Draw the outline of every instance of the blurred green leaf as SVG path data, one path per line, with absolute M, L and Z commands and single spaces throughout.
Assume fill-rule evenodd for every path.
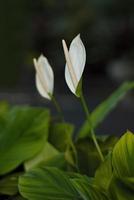
M 120 139 L 115 146 L 113 150 L 112 157 L 112 161 L 113 171 L 114 175 L 112 181 L 109 186 L 110 196 L 111 194 L 112 199 L 118 200 L 133 199 L 134 195 L 134 152 L 134 134 L 129 131 L 127 131 Z
M 51 124 L 49 135 L 49 139 L 48 139 L 51 144 L 57 149 L 61 152 L 64 152 L 65 154 L 65 159 L 70 166 L 76 167 L 75 162 L 75 158 L 74 151 L 75 147 L 72 140 L 73 137 L 74 127 L 72 124 L 67 123 L 63 122 L 65 123 L 57 123 Z
M 98 142 L 99 140 L 100 145 L 103 150 L 104 154 L 106 155 L 113 150 L 113 148 L 117 142 L 119 138 L 117 136 L 111 135 L 105 135 L 107 136 L 103 135 L 104 136 L 98 135 L 97 138 Z
M 122 85 L 111 95 L 104 101 L 95 108 L 91 115 L 92 126 L 95 128 L 98 126 L 117 105 L 130 90 L 134 89 L 134 82 L 127 82 Z M 79 131 L 78 136 L 80 138 L 87 137 L 85 136 L 89 135 L 90 130 L 89 123 L 86 121 Z
M 64 153 L 60 153 L 60 154 L 54 156 L 50 159 L 42 163 L 40 166 L 44 166 L 55 167 L 62 169 L 64 169 L 65 171 L 67 164 Z
M 85 200 L 107 200 L 105 194 L 100 191 L 97 187 L 92 185 L 92 178 L 91 181 L 88 177 L 77 174 L 71 176 L 76 178 L 70 178 L 70 177 L 67 173 L 52 167 L 50 168 L 46 167 L 44 168 L 37 168 L 33 170 L 32 170 L 20 177 L 19 182 L 19 190 L 21 194 L 21 195 L 30 200 L 34 200 L 38 199 L 43 200 L 70 200 L 74 199 Z
M 126 131 L 128 132 L 124 134 L 117 143 L 114 148 L 113 151 L 112 161 L 114 172 L 118 178 L 129 177 L 134 177 L 134 136 L 132 132 Z
M 94 145 L 91 139 L 89 138 L 84 138 L 86 139 L 81 139 L 77 142 L 75 146 L 76 146 L 78 160 L 78 164 L 80 172 L 80 173 L 85 174 L 89 176 L 94 176 L 95 171 L 100 164 L 100 158 L 96 149 L 94 146 Z
M 133 200 L 134 198 L 134 191 L 133 191 L 127 187 L 118 179 L 114 177 L 111 182 L 110 186 L 109 187 L 109 195 L 111 200 Z
M 74 127 L 72 124 L 66 123 L 54 123 L 56 124 L 51 124 L 49 136 L 49 142 L 53 145 L 60 151 L 62 152 L 66 151 L 66 150 L 68 146 L 72 140 L 73 135 Z
M 49 143 L 47 142 L 46 142 L 43 149 L 38 153 L 40 154 L 38 154 L 33 158 L 29 160 L 24 163 L 25 169 L 28 170 L 34 167 L 34 168 L 38 166 L 52 166 L 56 167 L 60 166 L 64 166 L 65 162 L 65 158 L 63 153 L 61 153 Z
M 7 113 L 5 117 L 5 123 L 3 128 L 0 133 L 0 174 L 6 174 L 6 173 L 11 171 L 21 164 L 24 161 L 32 157 L 38 153 L 43 147 L 44 144 L 48 137 L 49 115 L 49 111 L 47 110 L 37 108 L 27 107 L 14 107 L 8 112 Z
M 79 178 L 75 179 L 72 180 L 73 184 L 75 187 L 77 191 L 80 195 L 82 199 L 87 200 L 108 200 L 106 196 L 107 195 L 103 195 L 105 194 L 103 193 L 95 186 L 93 186 L 88 178 L 83 176 L 83 178 Z
M 104 162 L 103 161 L 97 170 L 96 169 L 95 175 L 94 184 L 98 186 L 101 190 L 107 191 L 108 188 L 110 183 L 113 176 L 112 163 L 112 158 L 110 153 L 106 158 Z
M 50 168 L 46 167 L 44 168 L 37 168 L 30 171 L 20 177 L 19 182 L 19 190 L 22 196 L 30 200 L 62 200 L 64 199 L 65 200 L 80 199 L 80 197 L 73 185 L 67 174 L 56 168 Z
M 2 178 L 0 181 L 0 194 L 8 195 L 13 196 L 11 195 L 16 195 L 18 192 L 18 178 L 21 173 L 15 173 L 17 174 L 12 174 Z
M 77 152 L 78 156 L 78 165 L 81 173 L 87 174 L 89 176 L 94 176 L 95 174 L 96 169 L 98 168 L 101 163 L 99 155 L 94 144 L 92 140 L 93 139 L 89 137 L 85 137 L 87 138 L 79 139 L 78 140 L 75 145 L 76 147 Z M 100 135 L 98 138 L 98 141 L 101 149 L 104 156 L 107 156 L 108 153 L 111 152 L 114 146 L 117 141 L 117 137 L 113 136 L 109 136 L 105 137 L 103 135 L 102 139 Z

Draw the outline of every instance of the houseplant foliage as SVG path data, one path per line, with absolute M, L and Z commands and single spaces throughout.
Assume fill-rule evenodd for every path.
M 0 192 L 0 196 L 4 199 L 14 199 L 19 200 L 23 199 L 34 200 L 85 200 L 123 200 L 127 199 L 132 200 L 134 195 L 134 134 L 130 131 L 126 131 L 119 139 L 115 136 L 96 136 L 95 131 L 97 127 L 126 95 L 126 93 L 134 89 L 134 81 L 127 82 L 122 85 L 105 100 L 102 102 L 90 113 L 87 107 L 82 90 L 82 79 L 83 67 L 85 64 L 85 57 L 78 57 L 83 61 L 77 63 L 76 57 L 76 53 L 83 52 L 85 56 L 85 51 L 78 51 L 78 48 L 84 49 L 82 41 L 80 41 L 80 36 L 77 36 L 72 42 L 68 51 L 65 41 L 62 41 L 66 59 L 66 65 L 68 72 L 66 70 L 66 77 L 67 83 L 71 91 L 81 100 L 87 119 L 78 132 L 75 132 L 75 125 L 65 122 L 60 106 L 58 104 L 53 92 L 54 87 L 54 76 L 50 65 L 44 56 L 35 61 L 36 77 L 36 85 L 38 90 L 41 95 L 54 103 L 60 117 L 55 121 L 50 112 L 47 108 L 38 108 L 27 106 L 11 106 L 5 102 L 0 102 Z M 74 63 L 80 67 L 79 63 L 83 64 L 75 81 L 73 80 L 76 68 L 73 68 Z M 53 81 L 50 85 L 49 83 L 48 75 Z M 47 70 L 47 77 L 42 74 Z

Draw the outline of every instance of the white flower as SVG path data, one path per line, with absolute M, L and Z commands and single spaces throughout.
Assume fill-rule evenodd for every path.
M 72 92 L 73 93 L 77 96 L 78 96 L 77 93 L 76 93 L 79 82 L 81 80 L 82 74 L 84 70 L 86 59 L 86 53 L 84 45 L 80 37 L 80 34 L 73 39 L 70 46 L 69 51 L 68 50 L 65 40 L 62 40 L 63 47 L 66 60 L 65 73 L 65 79 L 68 86 Z
M 36 85 L 37 89 L 41 96 L 43 96 L 43 97 L 48 99 L 51 100 L 53 94 L 54 82 L 54 76 L 53 71 L 47 59 L 47 58 L 42 55 L 38 58 L 38 60 L 34 59 L 36 58 L 33 59 L 35 68 L 36 70 Z

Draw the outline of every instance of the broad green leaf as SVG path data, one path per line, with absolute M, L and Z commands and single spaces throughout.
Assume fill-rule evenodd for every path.
M 75 187 L 77 191 L 80 195 L 82 199 L 87 200 L 108 200 L 105 194 L 100 191 L 97 187 L 92 185 L 90 181 L 90 179 L 84 177 L 82 178 L 74 179 L 72 180 L 73 184 Z
M 78 139 L 78 140 L 75 145 L 76 145 L 76 148 L 78 156 L 78 161 L 80 172 L 88 175 L 89 176 L 94 176 L 96 170 L 99 166 L 101 162 L 100 159 L 99 155 L 94 144 L 91 137 L 87 137 L 83 139 Z M 98 137 L 98 142 L 102 151 L 103 155 L 105 156 L 110 152 L 112 151 L 113 147 L 115 144 L 117 140 L 118 139 L 114 136 L 109 136 L 105 137 L 102 137 L 104 138 Z
M 127 132 L 127 133 L 122 136 L 115 146 L 113 150 L 112 162 L 114 171 L 115 175 L 120 178 L 125 177 L 134 177 L 134 134 L 128 131 Z
M 18 178 L 20 174 L 21 176 L 21 173 L 15 173 L 17 174 L 12 174 L 2 178 L 0 181 L 0 194 L 9 195 L 16 195 L 18 192 Z
M 66 150 L 68 146 L 72 140 L 72 137 L 74 128 L 72 124 L 66 123 L 54 123 L 56 124 L 51 124 L 49 136 L 49 142 L 57 148 L 58 150 L 63 152 L 66 151 Z
M 109 196 L 111 200 L 133 200 L 134 198 L 134 191 L 133 191 L 127 187 L 118 179 L 117 179 L 114 177 L 111 182 L 109 188 Z
M 122 200 L 129 199 L 133 199 L 134 195 L 134 134 L 129 131 L 127 131 L 127 133 L 122 136 L 115 146 L 113 150 L 112 162 L 114 171 L 115 177 L 113 180 L 113 181 L 110 186 L 110 191 L 113 198 L 119 200 L 117 199 Z
M 97 139 L 103 148 L 104 150 L 104 148 L 107 149 L 112 150 L 113 148 L 117 142 L 118 141 L 118 137 L 113 135 L 97 135 L 97 137 L 96 135 Z
M 41 166 L 58 167 L 56 168 L 62 169 L 66 169 L 67 165 L 67 164 L 64 153 L 59 153 L 59 154 L 52 157 L 51 159 L 47 160 L 40 165 Z
M 76 145 L 77 154 L 78 160 L 78 164 L 80 172 L 80 173 L 85 174 L 89 176 L 94 176 L 95 171 L 100 164 L 101 163 L 99 155 L 94 145 L 92 140 L 90 138 L 86 138 L 84 139 L 79 139 L 75 145 Z
M 27 171 L 32 168 L 34 167 L 43 165 L 44 166 L 48 166 L 53 165 L 55 167 L 60 166 L 64 166 L 65 161 L 64 154 L 59 152 L 56 148 L 51 145 L 50 143 L 46 142 L 43 148 L 36 156 L 29 160 L 24 163 L 24 164 L 26 171 Z M 58 164 L 63 164 L 61 165 Z
M 48 135 L 49 117 L 49 111 L 47 110 L 37 108 L 27 107 L 17 107 L 10 109 L 10 111 L 6 113 L 5 119 L 5 123 L 1 131 L 0 132 L 0 175 L 5 174 L 11 171 L 21 164 L 21 163 L 37 154 L 43 147 L 44 144 L 47 139 Z
M 108 188 L 110 183 L 113 176 L 112 163 L 112 158 L 110 153 L 106 158 L 104 162 L 102 162 L 98 169 L 96 171 L 95 175 L 94 184 L 96 185 L 102 190 L 106 191 Z
M 71 180 L 76 179 L 83 179 L 81 180 L 85 179 L 87 180 L 92 184 L 94 180 L 94 178 L 92 177 L 90 177 L 86 175 L 80 174 L 82 173 L 74 172 L 69 172 L 71 171 L 67 172 L 67 174 Z
M 80 197 L 73 185 L 67 174 L 56 168 L 52 168 L 47 167 L 43 168 L 37 168 L 30 171 L 20 177 L 19 182 L 19 190 L 21 195 L 25 198 L 31 200 L 71 200 L 76 199 L 76 200 L 80 199 Z
M 117 136 L 113 135 L 98 135 L 96 136 L 98 141 L 102 143 L 104 146 L 108 147 L 109 145 L 109 148 L 114 146 L 117 142 L 119 138 Z
M 76 159 L 78 159 L 74 157 L 77 156 L 76 153 L 77 155 L 76 148 L 74 153 L 72 150 L 72 146 L 69 146 L 65 152 L 65 158 L 68 164 L 72 166 L 73 167 L 77 168 L 76 163 L 77 162 Z M 75 148 L 75 147 L 74 145 L 73 148 Z M 73 143 L 72 144 L 73 146 Z M 74 154 L 75 153 L 75 156 Z
M 92 125 L 95 129 L 107 116 L 115 107 L 124 97 L 130 90 L 134 89 L 134 82 L 127 82 L 122 85 L 111 95 L 105 100 L 95 108 L 91 114 L 91 119 Z M 89 135 L 90 129 L 88 122 L 86 121 L 80 130 L 78 136 L 80 138 L 82 138 L 88 135 Z
M 64 152 L 65 154 L 65 158 L 68 163 L 72 166 L 76 167 L 75 164 L 75 158 L 74 152 L 75 146 L 73 144 L 72 140 L 73 136 L 74 126 L 72 124 L 66 123 L 53 123 L 55 124 L 51 124 L 49 136 L 49 139 L 48 139 L 51 144 L 61 152 Z

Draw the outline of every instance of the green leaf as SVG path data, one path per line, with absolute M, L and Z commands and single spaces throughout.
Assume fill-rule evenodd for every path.
M 115 107 L 124 97 L 130 90 L 134 89 L 134 82 L 127 82 L 122 85 L 111 95 L 104 101 L 94 109 L 94 110 L 91 114 L 91 119 L 92 125 L 95 129 L 107 116 Z M 86 121 L 80 130 L 78 136 L 80 138 L 82 138 L 88 135 L 89 135 L 90 130 L 89 123 Z
M 134 191 L 133 191 L 127 187 L 118 179 L 114 177 L 113 178 L 109 187 L 109 195 L 111 200 L 133 200 L 134 198 Z
M 9 195 L 16 195 L 18 192 L 18 178 L 21 173 L 15 173 L 17 174 L 12 174 L 5 177 L 0 180 L 0 194 Z
M 112 158 L 110 153 L 106 158 L 104 162 L 102 162 L 98 169 L 96 171 L 95 175 L 94 184 L 98 186 L 101 190 L 107 191 L 108 188 L 110 183 L 113 176 L 112 163 Z
M 69 178 L 69 176 L 60 170 L 56 169 L 58 168 L 52 168 L 46 167 L 44 168 L 37 168 L 30 171 L 20 177 L 19 182 L 19 190 L 22 196 L 30 200 L 71 200 L 80 199 L 80 197 Z
M 134 196 L 134 153 L 134 136 L 132 132 L 127 131 L 127 133 L 122 136 L 115 146 L 113 150 L 112 158 L 112 162 L 113 170 L 114 175 L 109 187 L 109 191 L 111 198 L 111 199 L 120 200 L 125 200 L 127 199 L 132 200 Z
M 97 139 L 98 141 L 101 149 L 102 149 L 104 157 L 105 155 L 106 157 L 109 153 L 110 152 L 112 151 L 119 138 L 118 137 L 113 135 L 109 135 L 105 136 L 106 135 L 100 136 L 102 135 L 99 136 L 98 134 Z
M 75 146 L 74 146 L 72 141 L 74 129 L 74 126 L 72 124 L 66 123 L 53 123 L 55 124 L 51 124 L 49 135 L 49 137 L 48 141 L 57 149 L 61 152 L 64 152 L 65 154 L 65 158 L 66 160 L 71 166 L 76 167 L 75 163 L 74 159 L 75 160 L 74 150 Z
M 101 192 L 97 187 L 92 185 L 90 181 L 91 180 L 86 177 L 84 177 L 80 179 L 79 178 L 77 179 L 73 179 L 72 181 L 76 189 L 80 195 L 82 199 L 87 200 L 107 200 L 107 198 L 105 194 L 101 193 Z
M 40 166 L 44 166 L 55 167 L 62 169 L 66 169 L 67 164 L 64 153 L 60 153 L 60 154 L 53 156 L 51 159 L 47 160 L 40 165 Z
M 79 200 L 77 199 L 84 200 L 107 200 L 107 199 L 106 195 L 99 190 L 96 186 L 92 185 L 92 180 L 85 176 L 83 176 L 79 174 L 74 174 L 70 175 L 55 168 L 52 168 L 47 167 L 43 168 L 37 168 L 33 170 L 32 170 L 20 177 L 19 182 L 19 190 L 22 196 L 30 200 L 39 200 L 37 199 L 44 200 L 74 200 Z
M 38 166 L 52 166 L 56 167 L 60 166 L 64 166 L 65 162 L 64 154 L 62 153 L 61 153 L 49 143 L 47 142 L 44 146 L 44 147 L 39 154 L 38 154 L 33 158 L 25 162 L 24 164 L 26 171 L 27 171 L 32 168 Z
M 66 150 L 68 146 L 72 140 L 73 133 L 74 129 L 73 125 L 68 123 L 54 123 L 56 124 L 51 124 L 49 136 L 49 139 L 48 139 L 51 144 L 56 147 L 59 151 L 63 152 L 66 151 Z
M 96 149 L 92 140 L 93 139 L 87 138 L 83 139 L 79 139 L 75 145 L 76 145 L 77 154 L 78 160 L 78 164 L 80 172 L 80 173 L 85 174 L 89 176 L 94 176 L 95 171 L 100 164 L 100 158 L 98 153 Z
M 8 111 L 5 117 L 5 122 L 3 127 L 0 133 L 0 175 L 5 174 L 11 171 L 21 164 L 21 163 L 37 154 L 43 147 L 44 144 L 47 139 L 48 135 L 49 117 L 49 111 L 47 110 L 37 108 L 25 107 L 14 107 L 16 108 L 12 108 L 9 112 Z
M 115 175 L 120 178 L 125 177 L 134 177 L 134 136 L 132 132 L 127 131 L 127 133 L 122 136 L 115 146 L 113 150 L 112 162 Z
M 95 174 L 96 169 L 98 168 L 101 162 L 100 159 L 99 155 L 94 144 L 91 137 L 87 137 L 83 139 L 78 139 L 78 140 L 75 145 L 76 145 L 76 148 L 78 156 L 78 165 L 81 173 L 83 173 L 89 176 L 94 176 Z M 103 138 L 99 137 L 98 138 L 98 142 L 102 151 L 103 155 L 105 156 L 110 152 L 112 151 L 113 147 L 115 144 L 117 140 L 118 139 L 114 136 L 110 136 L 104 137 L 103 135 Z

